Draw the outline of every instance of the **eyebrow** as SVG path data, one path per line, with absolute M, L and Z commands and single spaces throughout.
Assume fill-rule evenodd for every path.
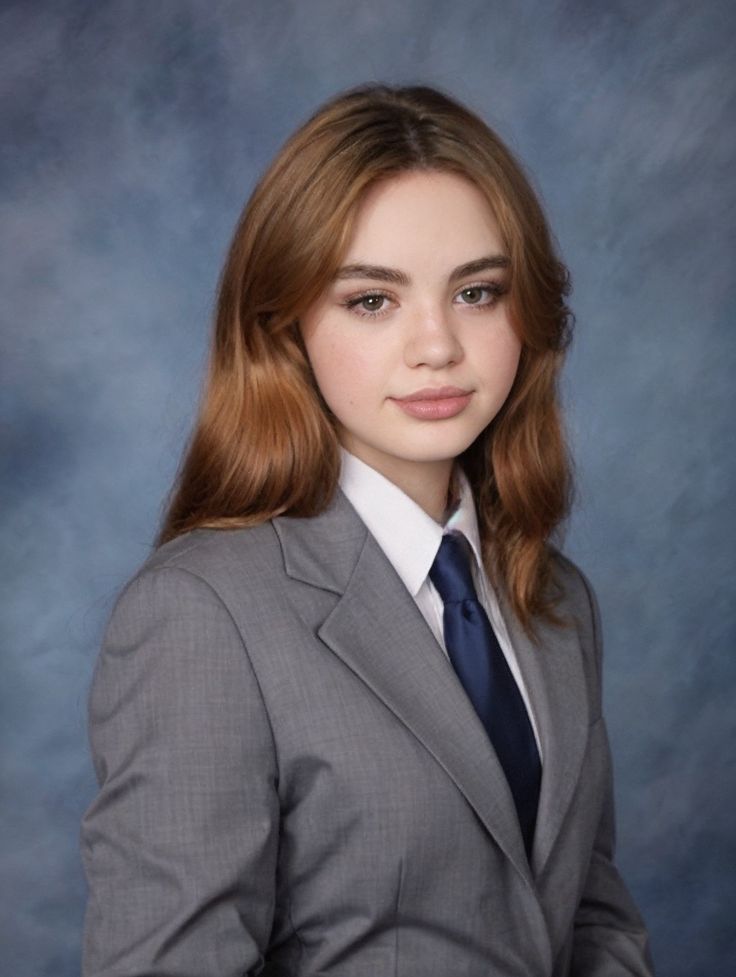
M 407 286 L 411 284 L 411 279 L 406 273 L 397 269 L 382 266 L 363 263 L 355 263 L 341 267 L 335 275 L 335 281 L 358 278 L 374 280 L 398 285 Z M 510 260 L 506 255 L 498 254 L 479 258 L 456 267 L 449 276 L 449 281 L 453 282 L 471 275 L 499 268 L 509 268 Z

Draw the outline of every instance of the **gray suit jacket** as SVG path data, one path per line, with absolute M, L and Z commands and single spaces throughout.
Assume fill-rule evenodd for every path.
M 91 743 L 101 790 L 83 823 L 83 851 L 90 888 L 85 947 L 84 977 L 237 977 L 461 977 L 614 977 L 650 974 L 643 925 L 612 862 L 613 828 L 609 751 L 601 713 L 599 632 L 594 599 L 581 573 L 560 557 L 555 568 L 570 627 L 543 629 L 537 646 L 522 633 L 507 607 L 504 612 L 539 724 L 544 766 L 537 830 L 531 867 L 526 858 L 509 789 L 486 735 L 444 654 L 384 554 L 340 493 L 327 513 L 310 520 L 284 518 L 244 531 L 196 531 L 158 550 L 124 591 L 115 609 L 96 671 L 91 696 Z

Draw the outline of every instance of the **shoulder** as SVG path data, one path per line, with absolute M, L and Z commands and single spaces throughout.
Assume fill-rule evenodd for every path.
M 199 619 L 200 627 L 216 618 L 235 618 L 237 610 L 249 609 L 252 616 L 265 606 L 271 606 L 284 586 L 283 556 L 278 538 L 270 522 L 255 527 L 235 530 L 197 530 L 174 539 L 155 550 L 122 588 L 112 613 L 109 628 L 113 631 L 135 624 L 139 627 L 146 622 L 186 621 L 193 628 Z
M 198 529 L 174 539 L 157 549 L 142 566 L 137 576 L 168 570 L 189 573 L 206 581 L 216 590 L 227 591 L 233 579 L 263 594 L 279 587 L 287 577 L 338 592 L 342 591 L 359 558 L 368 530 L 342 492 L 338 491 L 325 510 L 310 516 L 284 515 L 251 527 L 239 529 Z
M 157 576 L 177 578 L 183 575 L 198 579 L 218 593 L 227 593 L 229 584 L 237 580 L 240 589 L 266 589 L 273 584 L 273 579 L 283 574 L 283 557 L 278 537 L 270 521 L 253 527 L 221 530 L 199 529 L 175 538 L 154 551 L 131 579 L 130 584 Z
M 553 589 L 553 600 L 559 614 L 577 628 L 585 645 L 592 647 L 596 653 L 596 657 L 600 658 L 602 642 L 599 607 L 595 591 L 589 579 L 579 566 L 554 546 L 550 546 L 551 585 Z
M 224 684 L 245 685 L 250 669 L 246 623 L 263 627 L 280 599 L 279 568 L 283 563 L 276 533 L 270 524 L 242 530 L 198 530 L 175 539 L 156 550 L 122 588 L 108 621 L 93 678 L 90 717 L 96 721 L 129 694 L 137 701 L 171 702 L 180 699 L 182 688 L 209 687 L 218 675 Z
M 237 567 L 239 572 L 246 572 L 277 561 L 281 551 L 278 539 L 272 524 L 268 521 L 256 526 L 240 529 L 198 529 L 175 538 L 154 551 L 139 570 L 139 574 L 164 569 L 178 569 L 207 579 L 214 578 Z
M 585 609 L 595 602 L 595 592 L 590 580 L 579 566 L 554 546 L 550 545 L 549 550 L 552 584 L 556 591 L 558 598 L 573 608 Z

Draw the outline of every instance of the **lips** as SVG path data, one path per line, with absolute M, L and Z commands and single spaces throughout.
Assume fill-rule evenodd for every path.
M 402 403 L 411 403 L 421 401 L 435 401 L 468 396 L 470 391 L 455 387 L 448 386 L 437 388 L 424 388 L 400 398 L 392 398 Z
M 424 388 L 413 392 L 403 397 L 391 398 L 404 413 L 421 420 L 441 420 L 453 417 L 460 413 L 466 408 L 472 397 L 473 392 L 456 387 L 447 386 L 436 388 Z

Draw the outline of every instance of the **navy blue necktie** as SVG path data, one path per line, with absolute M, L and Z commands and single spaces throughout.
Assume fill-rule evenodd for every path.
M 465 541 L 459 534 L 445 534 L 429 575 L 444 604 L 443 622 L 445 643 L 450 660 L 488 735 L 506 776 L 516 807 L 527 852 L 530 856 L 535 827 L 541 776 L 541 766 L 533 730 L 523 699 L 483 607 L 478 600 L 472 578 Z

